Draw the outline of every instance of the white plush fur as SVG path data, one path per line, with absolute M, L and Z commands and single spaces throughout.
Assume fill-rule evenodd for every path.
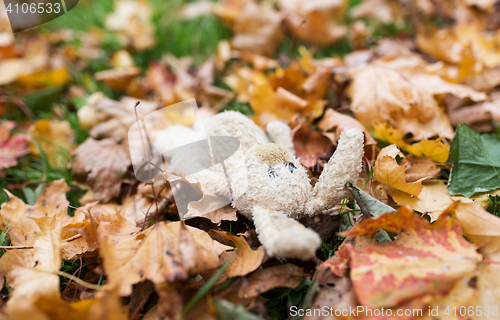
M 267 127 L 268 132 L 274 143 L 270 143 L 263 131 L 244 115 L 231 111 L 218 114 L 209 119 L 204 125 L 208 136 L 231 136 L 240 140 L 240 146 L 237 152 L 224 162 L 228 171 L 231 189 L 229 188 L 220 164 L 189 176 L 213 192 L 233 199 L 233 205 L 245 216 L 254 221 L 259 239 L 270 256 L 306 259 L 311 258 L 322 243 L 318 235 L 295 220 L 307 215 L 311 216 L 332 207 L 347 196 L 346 182 L 355 182 L 360 172 L 364 150 L 363 143 L 363 133 L 357 129 L 347 129 L 342 132 L 336 151 L 324 169 L 322 174 L 312 190 L 307 171 L 294 156 L 293 145 L 289 128 L 286 124 L 279 122 L 270 123 Z M 180 174 L 189 169 L 184 167 L 186 160 L 199 155 L 199 150 L 191 150 L 182 154 L 177 154 L 172 157 L 169 171 L 175 174 Z M 163 141 L 155 141 L 158 148 L 164 147 Z M 171 136 L 167 131 L 158 137 Z
M 268 123 L 266 129 L 270 137 L 273 142 L 280 145 L 288 152 L 295 157 L 295 151 L 290 128 L 286 123 L 279 121 L 273 121 Z
M 290 258 L 298 258 L 304 260 L 312 258 L 315 254 L 316 249 L 321 245 L 321 239 L 316 233 L 295 220 L 289 218 L 284 212 L 263 208 L 260 206 L 253 207 L 253 218 L 259 239 L 266 249 L 269 256 L 278 256 Z

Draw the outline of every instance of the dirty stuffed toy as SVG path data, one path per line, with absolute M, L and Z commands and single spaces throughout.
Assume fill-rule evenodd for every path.
M 346 129 L 342 132 L 336 151 L 324 168 L 321 176 L 312 189 L 307 169 L 303 167 L 295 156 L 290 129 L 284 122 L 272 122 L 267 125 L 267 131 L 273 143 L 271 143 L 265 133 L 251 120 L 239 112 L 228 111 L 215 115 L 203 123 L 207 136 L 230 136 L 239 140 L 240 144 L 238 151 L 225 161 L 229 179 L 229 183 L 220 165 L 189 175 L 213 193 L 232 199 L 232 204 L 241 214 L 254 221 L 258 237 L 269 255 L 287 258 L 311 259 L 321 244 L 320 236 L 300 223 L 296 219 L 313 216 L 332 207 L 348 196 L 348 191 L 345 186 L 347 182 L 355 182 L 362 168 L 363 146 L 363 133 L 357 129 Z M 178 145 L 180 141 L 186 141 L 186 135 L 195 136 L 201 132 L 177 125 L 168 128 L 157 136 L 155 147 L 161 148 L 166 145 Z M 192 172 L 192 168 L 186 168 L 187 159 L 200 156 L 196 149 L 172 156 L 168 172 L 181 175 Z

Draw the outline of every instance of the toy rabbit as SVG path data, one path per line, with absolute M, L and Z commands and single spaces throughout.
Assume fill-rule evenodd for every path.
M 232 205 L 242 214 L 254 222 L 258 237 L 269 255 L 287 258 L 311 259 L 321 244 L 321 238 L 312 230 L 307 228 L 296 220 L 303 217 L 315 215 L 337 204 L 349 194 L 345 186 L 347 182 L 355 182 L 362 168 L 362 159 L 364 152 L 363 133 L 357 129 L 345 129 L 341 134 L 336 151 L 324 168 L 322 173 L 315 185 L 311 187 L 307 169 L 303 167 L 295 156 L 290 128 L 284 122 L 271 122 L 266 126 L 271 142 L 263 131 L 251 120 L 239 112 L 228 111 L 217 114 L 204 123 L 205 131 L 208 136 L 230 136 L 239 140 L 240 145 L 236 153 L 226 161 L 228 183 L 224 172 L 219 165 L 190 175 L 197 181 L 214 193 L 232 199 Z M 178 144 L 179 140 L 185 139 L 187 134 L 199 134 L 194 129 L 192 133 L 186 132 L 186 127 L 171 126 L 159 135 L 154 145 Z M 168 172 L 181 175 L 186 172 L 192 172 L 192 168 L 186 168 L 187 159 L 201 155 L 196 149 L 172 156 Z

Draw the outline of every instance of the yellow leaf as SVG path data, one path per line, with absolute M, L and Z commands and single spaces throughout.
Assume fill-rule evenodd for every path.
M 34 73 L 23 75 L 18 78 L 18 82 L 23 86 L 30 88 L 41 88 L 53 86 L 61 86 L 67 83 L 70 79 L 69 74 L 66 68 L 60 68 L 60 69 L 48 71 L 42 71 Z
M 418 157 L 427 157 L 438 163 L 444 163 L 447 161 L 449 154 L 449 144 L 441 142 L 441 139 L 431 140 L 424 138 L 419 142 L 412 144 L 407 144 L 398 130 L 386 125 L 381 124 L 375 127 L 375 137 L 380 140 L 395 144 L 403 150 L 408 152 Z
M 65 159 L 69 157 L 69 152 L 73 150 L 75 146 L 73 142 L 74 134 L 68 121 L 63 121 L 43 119 L 36 122 L 30 127 L 28 132 L 38 143 L 43 152 L 51 164 L 57 166 L 61 166 L 66 162 Z M 36 145 L 32 141 L 29 148 L 32 154 L 38 156 L 40 155 L 40 151 Z

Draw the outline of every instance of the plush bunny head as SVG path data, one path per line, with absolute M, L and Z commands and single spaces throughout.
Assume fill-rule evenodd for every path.
M 280 211 L 291 217 L 295 216 L 295 213 L 304 211 L 304 207 L 311 190 L 309 179 L 306 169 L 300 164 L 299 160 L 292 156 L 280 145 L 273 143 L 268 143 L 251 147 L 247 153 L 245 159 L 246 171 L 248 182 L 248 189 L 243 195 L 235 200 L 235 205 L 246 217 L 251 217 L 252 213 L 252 208 L 257 205 L 269 209 Z

